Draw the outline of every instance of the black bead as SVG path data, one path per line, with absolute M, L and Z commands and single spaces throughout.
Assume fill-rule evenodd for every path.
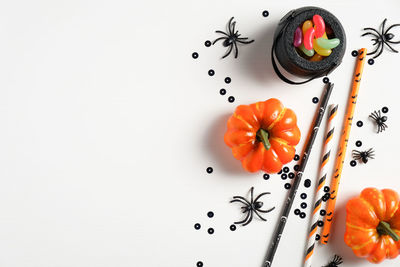
M 324 221 L 318 221 L 317 224 L 319 227 L 322 227 L 324 223 L 322 222 Z
M 270 175 L 266 173 L 263 175 L 263 177 L 266 181 L 267 180 L 270 178 Z
M 210 234 L 213 234 L 214 233 L 214 229 L 212 228 L 208 228 L 207 232 Z
M 382 108 L 382 112 L 385 113 L 389 112 L 388 111 L 388 106 L 387 108 L 386 106 Z
M 363 122 L 361 121 L 357 121 L 357 125 L 358 127 L 362 127 L 363 126 Z
M 300 157 L 297 153 L 294 157 L 294 160 L 297 161 L 301 158 Z
M 263 18 L 264 17 L 268 17 L 269 16 L 269 12 L 266 10 L 265 9 L 262 13 Z
M 207 173 L 211 174 L 213 172 L 213 168 L 212 167 L 208 167 L 206 170 Z
M 282 174 L 283 170 L 281 169 L 278 173 L 278 174 Z
M 374 63 L 374 58 L 373 60 L 372 58 L 368 60 L 368 64 L 371 65 L 375 64 Z
M 282 175 L 281 173 L 281 179 L 283 180 L 287 179 L 287 174 L 283 173 Z
M 210 69 L 208 72 L 209 77 L 210 76 L 214 76 L 215 72 L 213 69 Z
M 350 163 L 351 166 L 354 167 L 358 164 L 357 163 L 355 160 L 351 160 Z
M 229 96 L 228 99 L 229 102 L 232 103 L 236 100 L 235 99 L 233 96 Z
M 304 182 L 304 186 L 307 188 L 309 188 L 311 185 L 311 180 L 310 179 L 306 179 Z
M 324 77 L 323 79 L 323 83 L 325 83 L 325 84 L 329 83 L 329 78 L 328 77 Z
M 320 235 L 318 234 L 316 234 L 315 239 L 317 241 L 321 240 L 320 239 Z
M 196 59 L 200 56 L 199 55 L 197 52 L 193 52 L 192 55 L 193 58 Z
M 285 189 L 290 189 L 291 188 L 291 184 L 290 183 L 286 183 L 284 186 Z
M 211 211 L 210 210 L 207 214 L 208 217 L 210 218 L 214 217 L 214 213 Z
M 225 83 L 229 84 L 231 82 L 231 78 L 230 77 L 226 77 L 224 81 L 225 81 Z
M 236 229 L 236 225 L 232 224 L 231 226 L 230 224 L 230 229 L 231 231 L 235 231 Z
M 359 140 L 357 141 L 355 142 L 357 143 L 355 143 L 357 147 L 361 147 L 362 146 L 362 142 Z
M 358 55 L 358 51 L 354 50 L 353 50 L 351 54 L 352 54 L 353 57 L 357 57 Z
M 326 214 L 326 210 L 322 210 L 324 209 L 320 210 L 320 214 L 321 216 L 325 216 Z
M 221 95 L 225 95 L 226 93 L 226 89 L 222 88 L 223 89 L 219 89 L 221 90 L 219 91 Z
M 301 212 L 299 216 L 300 216 L 300 218 L 304 219 L 306 217 L 306 213 L 302 212 Z
M 283 172 L 288 173 L 289 171 L 289 167 L 284 167 L 283 170 Z
M 201 228 L 201 225 L 198 223 L 197 222 L 194 226 L 195 229 L 198 230 Z
M 307 204 L 308 203 L 302 202 L 300 206 L 302 206 L 300 207 L 304 209 L 307 208 Z
M 307 194 L 305 193 L 301 193 L 300 197 L 302 198 L 300 199 L 306 199 L 307 198 Z
M 211 41 L 207 40 L 206 42 L 205 40 L 205 45 L 206 47 L 210 47 L 211 45 Z
M 324 186 L 324 192 L 329 192 L 330 190 L 329 186 Z
M 199 261 L 196 263 L 196 266 L 199 267 L 203 267 L 203 262 Z
M 319 102 L 319 98 L 318 97 L 314 97 L 312 100 L 313 103 L 315 104 Z
M 301 213 L 300 209 L 295 209 L 294 212 L 295 215 L 299 215 Z
M 291 171 L 288 175 L 289 178 L 292 179 L 295 177 L 295 174 L 292 172 Z

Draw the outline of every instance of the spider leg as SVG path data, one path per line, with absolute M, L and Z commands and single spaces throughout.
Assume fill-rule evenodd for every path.
M 236 42 L 232 43 L 234 44 L 235 50 L 235 58 L 239 57 L 238 56 L 238 48 Z
M 246 204 L 250 206 L 251 206 L 251 203 L 247 200 L 244 198 L 240 196 L 234 196 L 233 199 L 235 199 L 231 201 L 231 202 L 235 200 L 237 201 L 242 200 L 242 203 Z
M 357 150 L 353 150 L 353 154 L 360 154 L 361 152 Z
M 382 44 L 382 42 L 378 42 L 377 48 L 373 51 L 366 54 L 368 55 L 372 55 L 376 53 L 377 53 L 377 52 L 380 48 Z
M 246 205 L 244 206 L 240 207 L 242 208 L 246 208 L 250 205 L 248 203 L 241 201 L 243 200 L 236 199 L 234 199 L 230 201 L 230 203 L 239 202 L 242 204 Z
M 236 22 L 233 22 L 232 25 L 232 29 L 231 33 L 234 34 L 235 34 L 235 30 Z M 236 33 L 237 33 L 237 32 L 236 31 Z
M 257 202 L 258 199 L 265 195 L 270 194 L 270 192 L 265 192 L 263 193 L 262 193 L 256 197 L 257 198 L 253 201 L 256 202 Z
M 363 38 L 363 36 L 372 35 L 378 39 L 381 37 L 376 34 L 371 32 L 367 32 L 361 35 Z
M 214 40 L 212 44 L 214 45 L 217 41 L 225 39 L 229 39 L 226 37 L 219 37 L 221 38 L 216 38 L 218 39 Z
M 384 42 L 393 52 L 398 53 L 397 49 L 396 51 L 392 46 L 391 47 L 387 41 L 384 41 Z
M 272 209 L 265 210 L 257 209 L 258 212 L 264 213 L 268 213 L 275 209 L 275 207 L 270 208 Z
M 377 118 L 375 114 L 373 113 L 372 113 L 368 116 L 374 120 L 378 119 Z
M 374 46 L 380 41 L 377 39 L 371 39 L 371 41 L 374 41 L 373 46 Z
M 234 222 L 234 224 L 242 224 L 246 222 L 248 220 L 251 213 L 250 211 L 249 211 L 246 216 L 245 219 L 242 220 L 237 222 Z
M 251 201 L 250 202 L 251 204 L 254 203 L 253 197 L 254 191 L 254 187 L 251 187 L 250 191 L 251 195 Z
M 382 35 L 375 29 L 371 28 L 367 27 L 369 28 L 365 28 L 362 30 L 371 30 L 374 31 L 378 36 Z
M 400 24 L 395 24 L 391 25 L 388 29 L 386 29 L 385 33 L 386 35 L 389 31 L 389 30 L 393 28 L 393 27 L 400 26 Z
M 224 58 L 228 56 L 231 52 L 233 48 L 233 45 L 231 44 L 228 50 L 224 56 L 221 58 Z
M 255 214 L 262 220 L 264 221 L 268 221 L 260 215 L 256 210 L 254 210 Z
M 385 18 L 381 26 L 381 32 L 382 36 L 384 36 L 385 30 L 385 26 L 387 19 L 388 18 Z
M 230 36 L 226 33 L 222 31 L 217 30 L 217 31 L 214 32 L 225 35 L 229 38 Z
M 233 17 L 232 16 L 228 23 L 228 30 L 230 37 L 232 35 L 232 31 L 231 30 L 232 24 L 234 25 L 235 22 L 232 23 L 233 19 L 235 18 Z
M 254 42 L 254 40 L 246 41 L 239 40 L 239 39 L 243 39 L 243 38 L 239 38 L 238 37 L 237 42 L 245 44 L 249 44 L 253 42 Z M 249 38 L 244 38 L 246 39 L 247 39 Z
M 253 218 L 253 213 L 252 212 L 248 212 L 250 213 L 250 216 L 247 222 L 242 225 L 245 226 L 251 222 Z
M 382 54 L 384 46 L 381 42 L 380 44 L 379 47 L 380 45 L 380 50 L 378 54 L 373 57 L 373 58 L 377 58 L 378 57 Z
M 392 44 L 400 44 L 400 41 L 392 41 L 388 40 L 387 42 L 391 43 Z

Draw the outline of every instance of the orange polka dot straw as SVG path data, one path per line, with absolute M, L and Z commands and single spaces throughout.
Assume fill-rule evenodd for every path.
M 330 230 L 333 218 L 334 210 L 337 198 L 337 194 L 346 153 L 352 122 L 357 100 L 360 84 L 365 63 L 366 60 L 367 50 L 366 48 L 361 48 L 358 52 L 357 62 L 352 84 L 352 89 L 350 97 L 348 101 L 347 111 L 345 117 L 343 124 L 343 132 L 342 130 L 339 146 L 336 162 L 335 169 L 332 179 L 330 189 L 330 197 L 327 204 L 326 212 L 326 216 L 324 226 L 321 236 L 321 244 L 327 244 L 330 234 Z

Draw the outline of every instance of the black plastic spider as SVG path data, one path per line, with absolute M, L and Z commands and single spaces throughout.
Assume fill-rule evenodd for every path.
M 341 264 L 343 263 L 342 257 L 338 256 L 339 255 L 334 255 L 333 259 L 328 263 L 329 264 L 322 267 L 336 267 Z
M 263 202 L 259 201 L 258 202 L 259 198 L 267 194 L 270 194 L 270 192 L 266 192 L 262 193 L 259 195 L 253 200 L 253 195 L 254 187 L 251 187 L 250 191 L 251 193 L 251 197 L 250 201 L 246 200 L 244 197 L 238 196 L 234 196 L 230 203 L 237 202 L 239 202 L 245 205 L 241 207 L 243 213 L 247 213 L 246 217 L 242 221 L 234 222 L 236 224 L 242 224 L 242 226 L 245 226 L 251 222 L 253 218 L 253 213 L 255 213 L 261 220 L 266 221 L 266 219 L 262 217 L 259 213 L 259 212 L 263 213 L 267 213 L 276 208 L 274 206 L 273 208 L 266 210 L 261 210 L 262 205 L 263 207 Z
M 363 163 L 367 163 L 368 161 L 368 159 L 374 159 L 374 151 L 371 147 L 369 150 L 365 151 L 361 151 L 361 152 L 357 150 L 353 150 L 353 154 L 352 152 L 353 157 L 355 160 L 359 160 L 361 159 Z
M 237 43 L 248 44 L 249 44 L 255 41 L 253 40 L 246 41 L 250 38 L 244 37 L 239 37 L 241 36 L 235 28 L 236 22 L 232 20 L 235 18 L 233 17 L 229 20 L 227 30 L 228 28 L 228 33 L 226 33 L 222 31 L 216 31 L 216 33 L 219 33 L 224 35 L 223 37 L 217 38 L 217 39 L 213 41 L 213 46 L 217 41 L 222 40 L 224 40 L 222 44 L 225 47 L 229 47 L 228 51 L 226 53 L 222 58 L 223 58 L 227 57 L 232 51 L 234 47 L 235 49 L 235 58 L 239 57 L 238 56 L 238 50 Z
M 370 30 L 374 32 L 367 32 L 361 35 L 363 36 L 372 35 L 374 38 L 371 40 L 374 41 L 373 46 L 377 45 L 377 48 L 373 51 L 369 53 L 366 54 L 369 55 L 377 54 L 372 58 L 376 58 L 381 55 L 382 52 L 385 45 L 390 48 L 390 50 L 396 53 L 398 53 L 398 51 L 393 48 L 390 44 L 399 44 L 400 42 L 400 41 L 392 41 L 393 37 L 394 39 L 394 34 L 388 32 L 394 27 L 399 26 L 400 26 L 400 24 L 394 24 L 389 27 L 389 28 L 385 29 L 385 24 L 387 20 L 386 18 L 385 18 L 381 26 L 381 34 L 378 30 L 371 28 L 365 28 L 362 30 Z
M 378 113 L 377 111 L 375 111 L 368 116 L 374 120 L 378 127 L 377 133 L 384 131 L 388 126 L 384 123 L 387 121 L 387 117 L 381 115 L 381 111 L 379 109 Z

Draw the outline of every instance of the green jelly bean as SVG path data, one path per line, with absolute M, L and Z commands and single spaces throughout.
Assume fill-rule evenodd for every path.
M 303 43 L 299 46 L 299 49 L 306 55 L 310 57 L 312 57 L 313 56 L 315 52 L 314 53 L 314 49 L 308 50 L 306 49 Z
M 321 38 L 316 39 L 317 44 L 322 48 L 327 49 L 332 49 L 336 47 L 340 44 L 340 40 L 337 38 L 330 39 L 326 39 L 321 37 Z

